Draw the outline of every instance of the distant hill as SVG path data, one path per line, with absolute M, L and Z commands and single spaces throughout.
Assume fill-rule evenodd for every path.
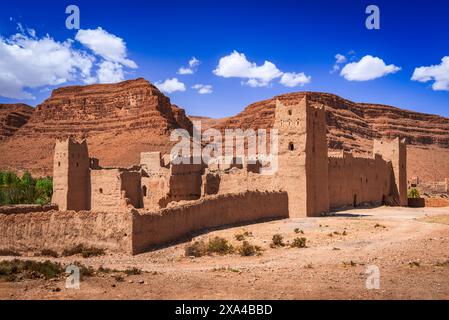
M 328 137 L 329 153 L 341 150 L 352 150 L 357 154 L 371 154 L 373 138 L 392 138 L 398 136 L 406 139 L 408 144 L 408 177 L 417 176 L 424 180 L 441 180 L 449 176 L 449 119 L 440 116 L 420 113 L 383 105 L 352 102 L 332 94 L 313 92 L 301 92 L 282 95 L 251 104 L 236 116 L 220 119 L 214 119 L 197 116 L 187 117 L 183 109 L 176 106 L 154 86 L 144 79 L 137 79 L 114 84 L 64 87 L 54 90 L 50 98 L 34 109 L 25 105 L 0 105 L 0 118 L 2 127 L 0 133 L 0 169 L 11 169 L 17 171 L 30 170 L 36 175 L 51 175 L 53 150 L 55 139 L 70 136 L 81 138 L 88 137 L 91 155 L 100 159 L 104 165 L 130 166 L 139 162 L 139 153 L 145 151 L 155 151 L 168 152 L 173 144 L 169 139 L 170 132 L 177 127 L 192 130 L 192 121 L 202 121 L 202 130 L 212 127 L 222 130 L 226 128 L 270 128 L 273 124 L 276 98 L 285 104 L 297 104 L 306 94 L 311 103 L 316 106 L 324 105 L 327 111 Z

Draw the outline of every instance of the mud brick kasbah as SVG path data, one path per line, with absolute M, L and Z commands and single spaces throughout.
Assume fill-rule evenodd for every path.
M 278 218 L 315 217 L 344 207 L 385 204 L 403 206 L 407 205 L 407 150 L 405 141 L 398 138 L 374 140 L 371 155 L 356 156 L 346 150 L 329 157 L 328 150 L 326 108 L 322 105 L 310 104 L 307 93 L 298 103 L 288 104 L 277 99 L 273 101 L 274 115 L 273 128 L 279 131 L 278 170 L 272 175 L 261 175 L 264 164 L 255 165 L 244 158 L 241 164 L 173 164 L 169 155 L 158 151 L 140 152 L 140 162 L 131 167 L 113 166 L 103 166 L 101 160 L 89 155 L 89 138 L 81 139 L 72 137 L 56 139 L 53 157 L 53 170 L 54 192 L 52 202 L 59 209 L 30 213 L 0 214 L 0 243 L 6 247 L 21 250 L 38 250 L 44 247 L 59 250 L 76 243 L 80 243 L 133 254 L 145 252 L 158 245 L 176 240 L 194 231 L 231 224 Z

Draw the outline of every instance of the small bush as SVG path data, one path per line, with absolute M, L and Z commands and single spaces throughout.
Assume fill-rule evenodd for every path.
M 290 246 L 292 247 L 299 248 L 305 248 L 306 246 L 307 239 L 303 237 L 299 238 L 295 238 Z
M 294 231 L 296 234 L 304 234 L 304 231 L 299 229 L 300 228 L 295 228 Z
M 253 237 L 253 236 L 252 232 L 248 231 L 246 231 L 242 234 L 246 237 Z
M 230 245 L 226 239 L 220 237 L 216 237 L 211 240 L 209 240 L 208 248 L 208 252 L 211 253 L 216 253 L 222 255 L 228 254 L 233 252 L 233 248 L 232 245 Z
M 343 262 L 343 266 L 346 266 L 344 267 L 349 266 L 353 267 L 357 266 L 357 263 L 351 260 L 350 262 Z
M 123 282 L 125 281 L 124 277 L 120 275 L 118 275 L 114 276 L 114 277 L 117 283 L 118 282 Z
M 63 250 L 62 255 L 66 257 L 67 256 L 72 256 L 77 254 L 81 254 L 84 248 L 84 246 L 80 244 L 73 247 L 69 248 Z
M 376 223 L 374 227 L 377 228 L 385 228 L 387 227 L 378 223 Z
M 98 268 L 98 272 L 101 273 L 103 273 L 108 274 L 114 271 L 114 270 L 111 269 L 106 267 L 101 266 Z
M 204 242 L 205 241 L 195 241 L 194 243 L 189 245 L 185 247 L 185 256 L 187 256 L 200 257 L 205 255 L 208 253 L 207 246 Z
M 436 266 L 441 267 L 449 267 L 449 260 L 445 260 L 447 261 L 441 262 L 436 263 Z
M 234 236 L 237 241 L 243 241 L 245 238 L 246 237 L 242 234 L 237 234 Z
M 97 256 L 101 256 L 105 254 L 105 250 L 101 248 L 97 248 L 92 247 L 88 248 L 85 248 L 82 252 L 82 256 L 83 258 L 87 258 Z
M 82 264 L 79 262 L 74 262 L 74 266 L 75 264 L 80 270 L 81 279 L 83 277 L 91 277 L 95 274 L 95 270 L 94 268 L 90 266 L 86 266 Z
M 412 267 L 420 267 L 420 262 L 416 261 L 411 261 L 413 262 L 409 262 L 409 266 Z
M 34 279 L 42 278 L 46 279 L 50 279 L 59 277 L 64 271 L 60 264 L 49 261 L 42 262 L 38 262 L 26 260 L 21 260 L 15 259 L 11 261 L 4 261 L 0 262 L 0 277 L 8 281 L 15 281 L 21 278 Z
M 283 236 L 279 234 L 275 234 L 274 236 L 273 234 L 271 246 L 272 247 L 286 246 L 285 245 L 283 241 Z
M 74 255 L 81 254 L 83 258 L 87 258 L 96 256 L 100 256 L 105 254 L 105 250 L 100 248 L 90 247 L 85 247 L 81 244 L 80 244 L 68 249 L 64 249 L 62 253 L 63 256 L 72 256 Z
M 412 188 L 408 190 L 408 198 L 420 198 L 420 196 L 419 192 L 416 188 Z
M 58 253 L 50 249 L 44 249 L 40 252 L 40 256 L 49 257 L 58 258 Z
M 241 256 L 249 256 L 260 255 L 261 253 L 261 248 L 257 246 L 252 245 L 247 241 L 243 241 L 242 245 L 238 248 L 238 252 L 239 252 Z
M 18 252 L 10 249 L 1 249 L 0 252 L 0 256 L 20 256 L 22 255 Z
M 134 267 L 135 268 L 131 268 L 124 271 L 125 274 L 129 276 L 132 275 L 138 275 L 142 274 L 142 270 L 139 269 Z

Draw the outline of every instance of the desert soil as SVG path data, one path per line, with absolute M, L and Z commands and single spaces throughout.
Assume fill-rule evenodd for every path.
M 237 254 L 208 256 L 197 258 L 185 257 L 184 250 L 188 241 L 136 256 L 113 254 L 85 259 L 77 257 L 51 259 L 65 265 L 78 261 L 95 268 L 104 267 L 120 270 L 136 267 L 145 272 L 139 275 L 124 276 L 124 281 L 116 281 L 116 272 L 99 274 L 82 280 L 80 289 L 65 289 L 65 278 L 50 281 L 42 280 L 25 280 L 18 282 L 0 282 L 0 299 L 449 299 L 449 208 L 399 208 L 383 207 L 371 209 L 357 209 L 340 212 L 332 216 L 317 218 L 286 219 L 211 231 L 197 236 L 192 240 L 207 239 L 217 236 L 227 238 L 236 248 L 240 243 L 234 236 L 247 231 L 253 233 L 246 240 L 263 248 L 261 256 L 243 257 Z M 366 289 L 367 267 L 376 265 L 380 271 L 380 289 L 371 290 Z M 296 237 L 307 237 L 307 248 L 292 248 L 287 245 Z M 285 247 L 271 248 L 270 244 L 274 234 L 280 234 L 284 237 Z M 22 257 L 21 259 L 40 260 L 44 258 Z M 2 256 L 1 260 L 14 259 Z

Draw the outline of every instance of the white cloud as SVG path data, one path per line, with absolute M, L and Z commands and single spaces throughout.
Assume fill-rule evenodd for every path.
M 305 84 L 310 82 L 311 77 L 305 75 L 303 72 L 299 73 L 289 72 L 285 73 L 278 69 L 276 65 L 269 61 L 265 61 L 263 65 L 258 66 L 256 63 L 248 61 L 245 55 L 234 50 L 232 53 L 220 59 L 217 67 L 213 72 L 215 75 L 227 78 L 235 77 L 245 79 L 242 83 L 242 85 L 247 85 L 254 88 L 259 87 L 268 87 L 274 79 L 281 78 L 279 83 L 287 87 L 302 86 Z
M 49 86 L 54 86 L 73 81 L 80 81 L 86 84 L 119 82 L 124 80 L 124 67 L 138 68 L 134 61 L 127 59 L 126 46 L 124 41 L 100 28 L 93 30 L 79 30 L 76 36 L 80 43 L 92 50 L 93 54 L 89 53 L 84 49 L 75 49 L 73 40 L 69 39 L 63 42 L 59 42 L 48 36 L 37 38 L 35 29 L 25 28 L 19 23 L 16 28 L 21 32 L 8 38 L 0 37 L 0 96 L 16 99 L 31 99 L 35 98 L 28 90 L 33 89 L 45 90 Z
M 0 95 L 4 97 L 18 99 L 34 99 L 33 95 L 25 90 L 32 89 L 48 86 L 59 85 L 71 81 L 80 80 L 84 82 L 90 81 L 92 68 L 95 58 L 85 52 L 76 50 L 72 46 L 72 41 L 58 42 L 48 36 L 38 39 L 32 36 L 25 34 L 16 34 L 7 39 L 0 37 Z
M 340 65 L 346 62 L 347 60 L 347 59 L 344 55 L 337 53 L 335 56 L 335 60 L 336 60 L 334 65 L 333 66 L 332 71 L 331 69 L 330 73 L 333 73 L 339 70 L 340 70 Z
M 311 82 L 311 77 L 306 75 L 302 72 L 300 73 L 284 73 L 281 78 L 280 83 L 283 85 L 287 87 L 291 87 L 302 86 Z
M 209 94 L 213 93 L 213 90 L 212 85 L 195 84 L 192 88 L 198 91 L 199 94 Z
M 115 83 L 120 82 L 124 80 L 124 76 L 123 67 L 121 64 L 114 62 L 107 61 L 104 61 L 99 65 L 99 69 L 97 73 L 98 78 L 98 82 L 103 83 Z
M 133 61 L 127 58 L 127 51 L 126 44 L 123 39 L 111 34 L 99 27 L 93 30 L 89 29 L 85 30 L 79 30 L 74 38 L 85 46 L 92 50 L 95 54 L 100 56 L 107 61 L 118 63 L 133 69 L 137 68 L 137 64 Z
M 353 62 L 346 65 L 344 67 L 341 71 L 340 75 L 344 77 L 347 81 L 364 81 L 373 80 L 385 76 L 389 74 L 398 72 L 401 68 L 394 65 L 386 65 L 382 59 L 370 55 L 366 55 L 358 62 Z
M 341 64 L 346 62 L 347 60 L 347 59 L 344 55 L 340 54 L 337 54 L 335 55 L 336 63 Z
M 181 82 L 176 78 L 171 78 L 173 79 L 168 79 L 161 83 L 162 82 L 158 82 L 154 85 L 161 91 L 169 94 L 178 91 L 182 91 L 180 92 L 186 91 L 186 89 L 185 84 Z
M 236 51 L 227 56 L 221 58 L 217 67 L 213 72 L 215 75 L 227 78 L 235 77 L 240 78 L 248 79 L 247 84 L 253 87 L 267 86 L 272 80 L 279 77 L 283 74 L 276 66 L 276 65 L 269 61 L 265 61 L 263 65 L 259 66 L 255 63 L 249 62 L 244 54 Z
M 449 91 L 449 55 L 442 58 L 440 65 L 422 66 L 415 69 L 411 80 L 422 82 L 435 81 L 432 85 L 433 90 L 438 91 Z
M 189 62 L 189 67 L 180 67 L 177 73 L 181 75 L 187 75 L 192 74 L 196 71 L 196 67 L 201 63 L 197 58 L 193 57 L 192 57 Z

